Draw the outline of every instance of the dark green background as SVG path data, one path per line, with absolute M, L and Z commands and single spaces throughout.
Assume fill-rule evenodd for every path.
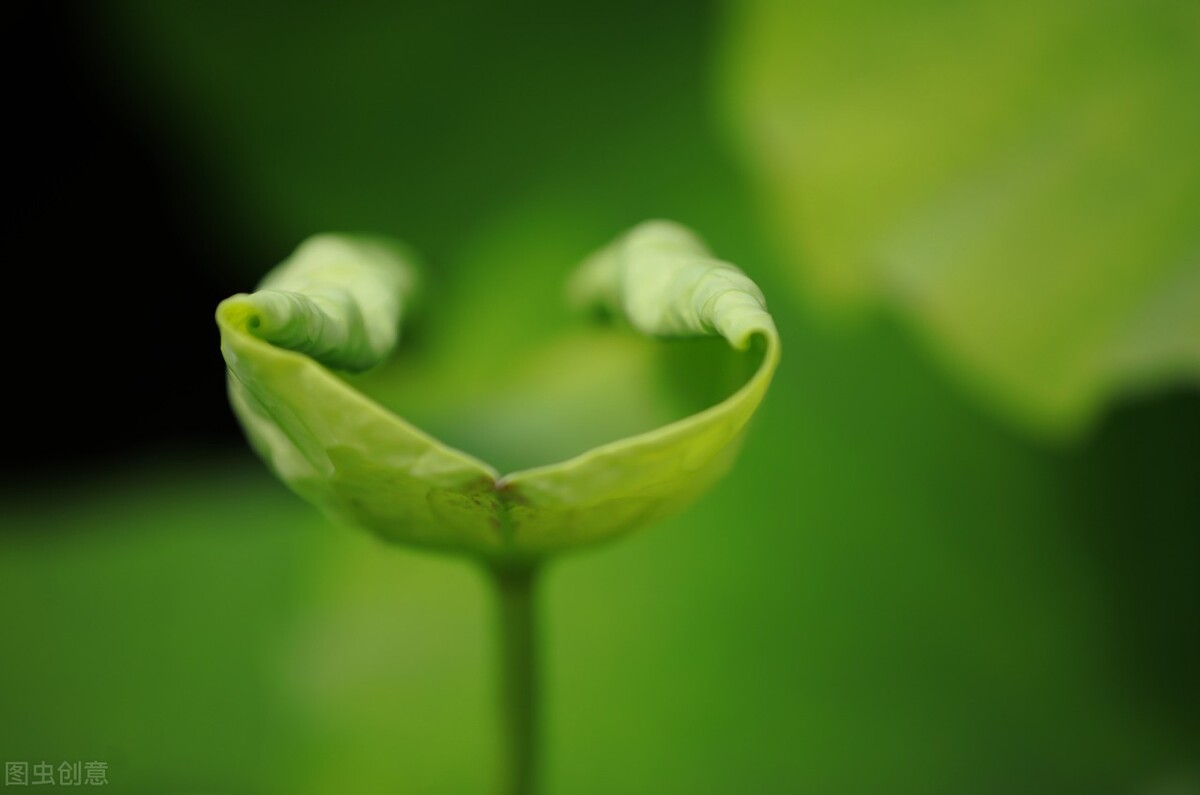
M 764 287 L 784 340 L 784 362 L 733 474 L 689 513 L 622 542 L 557 563 L 546 583 L 547 793 L 1190 793 L 1200 791 L 1200 544 L 1200 397 L 1184 389 L 1114 406 L 1086 439 L 1067 448 L 1041 442 L 979 409 L 888 315 L 836 330 L 810 319 L 770 238 L 715 101 L 725 8 L 697 3 L 515 4 L 237 4 L 133 2 L 20 11 L 11 34 L 27 45 L 11 54 L 23 150 L 13 152 L 15 183 L 28 201 L 10 222 L 20 264 L 11 300 L 32 312 L 15 324 L 12 424 L 35 429 L 8 456 L 0 557 L 0 757 L 10 761 L 107 760 L 112 791 L 156 793 L 486 792 L 496 763 L 491 709 L 489 593 L 466 564 L 383 547 L 363 534 L 331 526 L 270 478 L 228 420 L 212 309 L 222 295 L 248 289 L 301 239 L 318 230 L 371 230 L 404 238 L 429 261 L 426 312 L 445 336 L 430 344 L 457 363 L 503 356 L 558 323 L 560 281 L 580 257 L 645 217 L 668 217 L 690 225 Z M 545 316 L 506 313 L 504 296 L 519 291 L 545 297 Z

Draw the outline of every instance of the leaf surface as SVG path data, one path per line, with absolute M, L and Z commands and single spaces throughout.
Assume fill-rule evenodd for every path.
M 956 373 L 1002 411 L 1052 435 L 1081 431 L 1115 393 L 1176 379 L 1200 380 L 1200 114 L 1200 11 L 1194 3 L 1128 0 L 1101 3 L 976 0 L 967 3 L 775 2 L 747 3 L 730 53 L 730 95 L 739 132 L 795 271 L 815 304 L 836 313 L 888 305 L 909 318 Z

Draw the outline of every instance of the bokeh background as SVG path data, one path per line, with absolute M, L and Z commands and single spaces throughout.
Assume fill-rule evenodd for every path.
M 618 543 L 559 561 L 545 581 L 546 793 L 1200 793 L 1200 332 L 1199 16 L 1191 3 L 810 2 L 402 3 L 147 2 L 15 5 L 6 16 L 8 248 L 6 434 L 0 551 L 0 757 L 7 761 L 106 760 L 112 791 L 143 793 L 487 793 L 495 771 L 489 591 L 473 569 L 457 561 L 384 547 L 364 534 L 331 526 L 271 478 L 242 440 L 227 407 L 213 311 L 318 230 L 377 231 L 407 240 L 428 261 L 427 313 L 439 353 L 464 372 L 563 326 L 560 282 L 582 256 L 644 218 L 669 217 L 692 227 L 763 286 L 784 339 L 785 360 L 734 472 L 692 511 Z M 506 295 L 544 298 L 546 313 L 512 312 Z

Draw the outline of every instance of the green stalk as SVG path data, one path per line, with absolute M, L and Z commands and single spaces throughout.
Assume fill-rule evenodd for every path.
M 496 587 L 499 609 L 500 720 L 502 755 L 501 795 L 534 795 L 536 786 L 539 739 L 538 720 L 539 704 L 537 643 L 536 586 L 539 568 L 536 564 L 524 564 L 517 566 L 489 566 Z

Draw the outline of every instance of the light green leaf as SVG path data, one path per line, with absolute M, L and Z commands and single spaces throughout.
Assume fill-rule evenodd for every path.
M 562 460 L 501 475 L 496 468 L 429 435 L 361 391 L 389 382 L 372 374 L 352 380 L 334 373 L 382 364 L 396 344 L 398 324 L 417 280 L 402 248 L 330 234 L 312 239 L 264 280 L 259 291 L 226 299 L 216 311 L 228 370 L 231 402 L 252 444 L 285 483 L 332 515 L 395 542 L 498 558 L 532 557 L 606 539 L 678 511 L 707 490 L 730 467 L 747 424 L 765 394 L 779 359 L 778 336 L 760 290 L 735 266 L 713 259 L 696 236 L 673 222 L 644 223 L 586 261 L 571 281 L 569 293 L 576 306 L 603 310 L 627 321 L 633 332 L 596 325 L 544 351 L 527 379 L 553 396 L 546 403 L 497 383 L 494 398 L 504 409 L 480 405 L 485 427 L 519 428 L 520 434 L 577 437 L 579 428 L 635 428 L 666 415 L 653 404 L 656 390 L 693 393 L 672 405 L 699 409 L 653 428 L 609 439 Z M 710 403 L 696 404 L 720 388 L 731 357 L 754 372 Z M 675 339 L 722 336 L 729 354 Z M 479 427 L 468 415 L 460 425 Z
M 1200 5 L 1165 0 L 1117 0 L 1113 2 L 1010 0 L 785 3 L 757 0 L 744 5 L 730 52 L 728 85 L 736 126 L 804 290 L 818 306 L 838 312 L 888 304 L 910 318 L 953 369 L 1002 411 L 1052 434 L 1079 431 L 1116 393 L 1173 379 L 1200 379 L 1200 107 Z

